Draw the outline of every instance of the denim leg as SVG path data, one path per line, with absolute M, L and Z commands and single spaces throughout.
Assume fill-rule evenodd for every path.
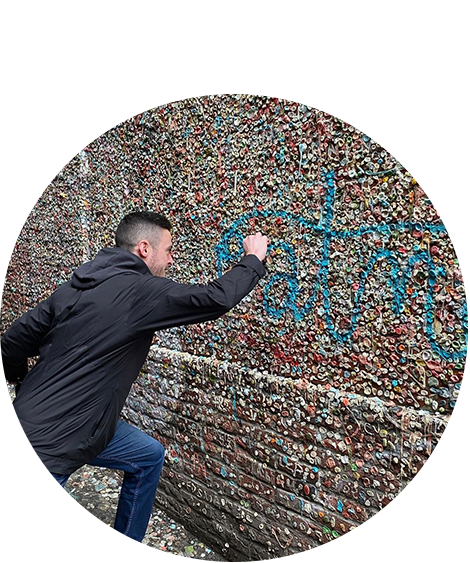
M 106 449 L 88 464 L 91 465 L 116 469 L 125 471 L 114 527 L 117 531 L 140 542 L 144 537 L 150 517 L 164 459 L 165 451 L 162 445 L 155 439 L 138 429 L 119 419 L 115 435 Z
M 64 487 L 70 475 L 64 475 L 56 474 L 51 472 L 51 474 L 62 487 Z

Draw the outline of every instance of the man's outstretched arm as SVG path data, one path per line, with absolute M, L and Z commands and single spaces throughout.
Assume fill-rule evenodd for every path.
M 262 262 L 266 255 L 268 239 L 258 233 L 244 239 L 245 256 L 228 272 L 214 281 L 207 284 L 182 284 L 163 278 L 154 277 L 147 280 L 136 298 L 130 320 L 133 327 L 143 331 L 156 330 L 217 319 L 237 305 L 256 285 L 266 272 Z

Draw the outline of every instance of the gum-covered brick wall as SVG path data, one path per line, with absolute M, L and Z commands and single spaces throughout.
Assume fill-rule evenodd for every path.
M 169 513 L 232 560 L 254 560 L 286 555 L 308 549 L 344 534 L 370 517 L 392 500 L 414 476 L 432 451 L 445 427 L 445 419 L 411 408 L 388 405 L 379 400 L 345 392 L 331 385 L 314 384 L 234 364 L 167 349 L 155 348 L 125 410 L 126 418 L 162 440 L 167 448 L 167 465 L 157 501 Z
M 17 242 L 7 276 L 2 311 L 2 328 L 70 277 L 71 271 L 106 245 L 114 245 L 113 233 L 122 215 L 136 209 L 160 210 L 172 219 L 175 262 L 169 277 L 185 283 L 206 283 L 226 271 L 242 254 L 242 237 L 259 230 L 270 237 L 266 277 L 235 309 L 217 321 L 157 333 L 149 359 L 127 402 L 123 415 L 164 443 L 168 456 L 156 501 L 231 559 L 258 559 L 290 554 L 329 541 L 359 525 L 392 500 L 421 468 L 441 436 L 456 401 L 464 367 L 467 339 L 467 312 L 463 282 L 451 241 L 431 202 L 411 175 L 385 150 L 366 135 L 341 120 L 297 103 L 255 96 L 214 96 L 178 102 L 143 113 L 108 131 L 74 158 L 52 182 L 33 210 Z

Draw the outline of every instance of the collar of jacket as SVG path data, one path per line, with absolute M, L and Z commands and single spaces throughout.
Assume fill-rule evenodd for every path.
M 71 283 L 72 287 L 82 290 L 91 289 L 114 276 L 126 273 L 133 273 L 143 275 L 152 275 L 148 267 L 144 261 L 136 255 L 129 251 L 118 247 L 112 248 L 104 248 L 98 252 L 94 260 L 85 263 L 73 272 Z

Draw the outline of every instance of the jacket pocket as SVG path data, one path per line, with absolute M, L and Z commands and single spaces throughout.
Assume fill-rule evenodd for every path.
M 90 435 L 88 439 L 88 444 L 89 444 L 95 439 L 97 435 L 99 435 L 100 431 L 105 424 L 108 416 L 109 414 L 109 404 L 103 411 L 100 418 L 98 420 L 93 427 L 91 431 Z
M 93 453 L 100 453 L 107 445 L 114 435 L 119 415 L 119 403 L 117 390 L 116 388 L 113 392 L 111 397 L 98 420 L 92 429 L 92 430 L 87 441 L 87 449 L 93 450 Z

